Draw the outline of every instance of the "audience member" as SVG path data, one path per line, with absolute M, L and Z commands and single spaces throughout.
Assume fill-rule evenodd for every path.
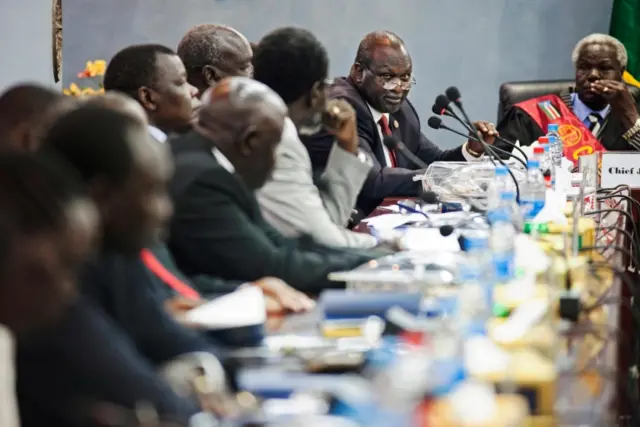
M 484 153 L 484 145 L 471 139 L 461 146 L 451 150 L 442 150 L 422 135 L 419 115 L 407 97 L 415 81 L 413 74 L 411 58 L 402 39 L 394 33 L 386 31 L 376 31 L 366 35 L 360 43 L 348 77 L 336 79 L 328 94 L 331 99 L 343 99 L 349 102 L 356 111 L 361 149 L 372 157 L 374 165 L 360 193 L 357 204 L 358 208 L 366 214 L 370 212 L 381 203 L 384 198 L 398 196 L 416 196 L 420 190 L 420 181 L 414 181 L 416 165 L 400 154 L 389 150 L 383 143 L 384 136 L 394 136 L 402 141 L 410 151 L 427 164 L 437 161 L 473 161 Z M 325 168 L 334 143 L 334 136 L 326 131 L 304 138 L 303 141 L 310 153 L 314 168 Z M 484 136 L 487 143 L 493 143 L 496 131 L 492 124 L 484 122 L 475 122 L 476 126 Z
M 276 30 L 264 37 L 254 52 L 255 79 L 267 85 L 287 103 L 288 113 L 281 141 L 276 150 L 276 163 L 271 178 L 256 194 L 265 219 L 285 236 L 294 237 L 307 234 L 320 243 L 330 246 L 372 247 L 377 243 L 376 239 L 367 234 L 353 232 L 345 228 L 353 209 L 358 195 L 372 165 L 371 160 L 359 150 L 355 112 L 345 100 L 332 100 L 328 105 L 325 94 L 329 63 L 327 51 L 312 33 L 302 29 L 289 27 Z M 297 134 L 313 134 L 324 127 L 335 139 L 326 167 L 321 176 L 313 174 L 309 155 Z M 323 117 L 331 119 L 323 122 Z
M 81 194 L 79 183 L 59 165 L 50 159 L 40 159 L 24 154 L 0 154 L 0 262 L 0 425 L 4 427 L 18 427 L 18 417 L 14 394 L 14 334 L 22 339 L 58 320 L 76 297 L 76 278 L 79 268 L 90 253 L 97 223 L 97 212 L 95 206 Z
M 184 381 L 188 383 L 199 374 L 198 367 L 207 366 L 219 387 L 223 387 L 223 376 L 218 360 L 210 354 L 217 349 L 197 334 L 182 327 L 165 312 L 163 302 L 156 297 L 154 280 L 139 258 L 139 251 L 157 240 L 172 209 L 164 187 L 172 169 L 166 146 L 153 141 L 144 122 L 137 116 L 94 105 L 85 105 L 61 117 L 51 129 L 43 144 L 43 152 L 57 154 L 76 170 L 100 212 L 102 244 L 97 258 L 86 266 L 82 279 L 82 299 L 52 331 L 26 343 L 19 353 L 19 383 L 20 401 L 26 426 L 63 426 L 79 424 L 89 416 L 96 402 L 107 401 L 133 409 L 141 400 L 153 404 L 160 413 L 185 423 L 198 411 L 196 404 L 176 395 L 156 373 L 156 368 L 173 363 L 186 364 Z
M 118 91 L 130 96 L 139 102 L 148 114 L 150 124 L 149 130 L 156 139 L 162 142 L 166 140 L 168 134 L 182 132 L 190 128 L 193 115 L 199 104 L 197 89 L 188 83 L 186 71 L 182 62 L 175 52 L 164 46 L 152 44 L 130 46 L 120 51 L 112 58 L 107 67 L 104 78 L 104 86 L 106 91 Z
M 201 24 L 190 29 L 184 36 L 178 45 L 177 52 L 186 67 L 189 83 L 197 88 L 201 94 L 225 77 L 242 76 L 251 77 L 253 73 L 252 58 L 252 46 L 244 36 L 236 30 L 225 25 L 207 24 Z
M 36 151 L 38 147 L 41 136 L 46 132 L 46 128 L 52 123 L 59 114 L 66 111 L 75 104 L 75 99 L 65 97 L 61 94 L 45 87 L 31 84 L 25 84 L 12 87 L 0 95 L 0 151 Z
M 169 244 L 181 269 L 188 274 L 211 274 L 226 278 L 253 280 L 265 276 L 274 276 L 307 293 L 319 293 L 323 288 L 345 286 L 328 280 L 327 275 L 332 271 L 350 269 L 379 255 L 369 251 L 354 251 L 331 249 L 307 239 L 286 239 L 264 221 L 253 191 L 260 188 L 269 178 L 274 166 L 276 149 L 283 131 L 287 109 L 280 97 L 263 84 L 246 78 L 227 78 L 205 95 L 195 130 L 171 142 L 177 166 L 171 188 L 176 210 L 172 223 Z

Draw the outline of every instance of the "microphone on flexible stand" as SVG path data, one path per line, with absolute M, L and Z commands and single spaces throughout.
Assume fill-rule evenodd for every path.
M 483 141 L 477 140 L 477 138 L 465 134 L 447 126 L 443 123 L 442 119 L 436 116 L 429 117 L 428 123 L 429 127 L 437 130 L 439 129 L 443 129 L 458 135 L 480 142 L 484 145 L 489 146 L 494 153 L 495 157 L 495 151 L 501 152 L 507 156 L 512 158 L 519 162 L 523 165 L 525 169 L 528 169 L 527 164 L 523 160 L 509 152 L 498 147 L 488 145 Z
M 428 165 L 407 148 L 402 142 L 393 136 L 388 135 L 383 138 L 383 143 L 390 151 L 402 153 L 406 158 L 421 169 L 427 169 Z
M 432 108 L 432 112 L 437 115 L 442 116 L 451 117 L 457 121 L 470 132 L 474 132 L 469 125 L 456 114 L 449 106 L 450 102 L 448 98 L 444 95 L 438 95 Z M 525 162 L 528 161 L 528 156 L 517 144 L 502 137 L 498 135 L 494 137 L 499 141 L 500 141 L 512 147 L 520 152 L 524 158 Z
M 471 137 L 444 125 L 440 117 L 433 116 L 428 119 L 428 126 L 434 129 L 444 129 L 456 134 L 463 136 L 463 137 L 472 139 L 481 143 L 489 154 L 489 158 L 496 167 L 495 160 L 490 156 L 493 154 L 498 162 L 506 168 L 514 183 L 516 191 L 516 201 L 520 203 L 520 189 L 514 174 L 502 159 L 496 155 L 494 149 L 497 147 L 492 147 L 484 142 L 481 138 L 477 138 Z M 513 157 L 522 163 L 522 160 L 503 150 L 497 149 Z M 479 135 L 479 131 L 475 133 Z

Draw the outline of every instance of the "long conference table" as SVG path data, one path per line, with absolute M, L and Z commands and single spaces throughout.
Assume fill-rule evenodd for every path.
M 560 335 L 562 346 L 575 356 L 573 373 L 558 376 L 555 389 L 556 416 L 563 420 L 563 425 L 588 425 L 596 413 L 601 418 L 617 422 L 638 408 L 630 407 L 629 390 L 629 369 L 633 363 L 631 359 L 634 329 L 629 303 L 631 292 L 621 276 L 613 274 L 605 268 L 599 271 L 599 277 L 591 279 L 584 302 L 602 305 L 565 330 Z M 284 334 L 321 335 L 319 326 L 324 317 L 319 307 L 311 313 L 270 319 L 267 328 L 270 334 Z M 628 271 L 632 261 L 626 254 L 613 250 L 606 250 L 600 254 L 593 254 L 592 259 L 598 260 L 608 258 L 612 266 L 619 271 Z M 606 236 L 606 245 L 612 248 L 617 245 L 632 251 L 632 243 L 625 234 L 613 231 Z M 605 219 L 607 225 L 614 225 L 632 233 L 633 225 L 625 215 L 615 214 Z M 369 217 L 390 212 L 383 207 L 396 203 L 399 199 L 391 198 L 385 200 Z M 616 199 L 616 207 L 633 214 L 630 204 L 624 200 Z M 534 420 L 529 425 L 551 426 L 556 421 L 542 420 L 538 423 Z M 369 232 L 366 224 L 362 223 L 353 230 L 361 232 Z M 604 219 L 600 213 L 598 220 Z M 630 196 L 628 192 L 621 193 Z

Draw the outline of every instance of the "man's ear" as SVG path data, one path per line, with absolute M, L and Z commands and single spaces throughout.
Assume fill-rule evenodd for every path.
M 364 70 L 361 64 L 356 62 L 352 66 L 350 72 L 350 76 L 358 86 L 362 83 L 363 79 L 363 72 Z
M 109 220 L 111 216 L 112 205 L 114 195 L 113 186 L 105 177 L 95 177 L 88 186 L 87 193 L 96 205 L 101 216 L 102 221 L 105 222 Z
M 314 83 L 311 89 L 308 93 L 306 101 L 307 105 L 310 109 L 318 109 L 318 105 L 323 102 L 325 97 L 323 91 L 324 93 L 324 82 L 319 81 Z
M 256 150 L 256 145 L 259 143 L 258 138 L 258 131 L 254 125 L 251 125 L 244 129 L 244 130 L 239 136 L 237 148 L 242 157 L 250 157 Z
M 156 100 L 155 93 L 151 89 L 145 86 L 141 86 L 137 92 L 138 100 L 145 110 L 152 112 L 156 111 L 158 108 L 157 98 Z
M 220 72 L 216 67 L 209 65 L 205 65 L 202 70 L 202 74 L 204 82 L 208 87 L 212 87 L 216 85 L 221 80 L 222 76 Z

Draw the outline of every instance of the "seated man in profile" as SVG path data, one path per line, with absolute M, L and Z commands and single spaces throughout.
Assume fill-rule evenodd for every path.
M 345 99 L 356 110 L 358 134 L 360 141 L 360 148 L 372 158 L 374 163 L 361 191 L 356 206 L 366 214 L 376 208 L 385 197 L 417 196 L 420 190 L 420 183 L 414 181 L 416 165 L 399 153 L 388 150 L 383 143 L 384 136 L 394 136 L 403 142 L 410 151 L 427 164 L 437 161 L 474 161 L 484 154 L 484 145 L 471 139 L 456 149 L 442 151 L 422 134 L 419 116 L 414 107 L 407 97 L 414 81 L 411 58 L 402 39 L 392 32 L 376 31 L 366 35 L 360 43 L 354 63 L 347 78 L 337 78 L 328 92 L 329 99 Z M 334 142 L 333 135 L 323 131 L 311 136 L 301 138 L 309 151 L 314 169 L 324 170 Z M 484 122 L 475 122 L 476 127 L 483 134 L 486 143 L 493 143 L 495 130 L 491 124 Z
M 501 136 L 524 146 L 530 145 L 546 133 L 548 124 L 555 123 L 560 124 L 560 135 L 571 133 L 576 140 L 571 143 L 571 147 L 565 147 L 565 155 L 575 161 L 578 155 L 605 150 L 640 150 L 640 116 L 638 112 L 639 106 L 623 81 L 623 76 L 628 60 L 627 51 L 622 43 L 609 35 L 599 34 L 592 34 L 578 42 L 571 56 L 575 67 L 575 88 L 569 88 L 557 95 L 546 95 L 515 104 L 505 115 L 498 127 Z M 498 143 L 497 146 L 510 151 L 511 147 Z

